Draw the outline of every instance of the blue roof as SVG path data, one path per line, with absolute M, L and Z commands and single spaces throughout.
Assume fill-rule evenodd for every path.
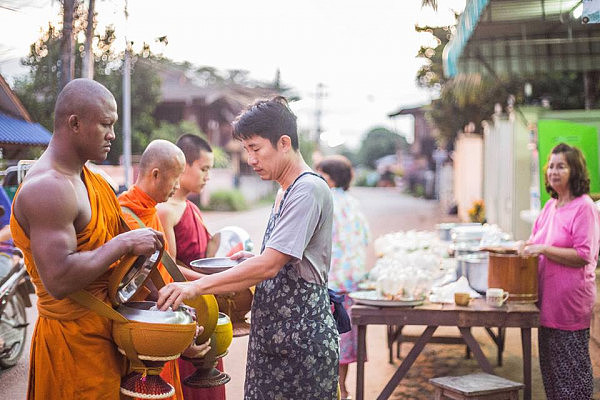
M 476 27 L 483 11 L 491 0 L 469 0 L 466 4 L 464 11 L 460 16 L 456 28 L 456 32 L 443 50 L 444 71 L 446 76 L 451 77 L 455 76 L 458 72 L 457 64 L 463 50 Z
M 25 145 L 37 145 L 44 146 L 48 145 L 52 136 L 50 132 L 39 124 L 19 119 L 16 119 L 0 113 L 0 143 L 18 144 Z

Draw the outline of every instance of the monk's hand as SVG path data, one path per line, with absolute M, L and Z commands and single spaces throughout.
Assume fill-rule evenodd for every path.
M 151 256 L 155 251 L 164 247 L 164 237 L 162 233 L 150 228 L 142 228 L 129 231 L 116 236 L 123 241 L 129 250 L 128 252 L 134 255 L 140 255 Z
M 185 351 L 181 354 L 189 358 L 201 358 L 205 356 L 211 348 L 210 345 L 210 337 L 207 341 L 201 344 L 195 344 L 195 339 Z M 196 337 L 201 334 L 205 329 L 201 326 L 197 326 L 196 333 Z
M 184 300 L 196 298 L 199 294 L 193 281 L 191 282 L 174 282 L 167 285 L 160 289 L 157 302 L 157 306 L 161 311 L 165 311 L 170 307 L 175 310 L 182 304 Z
M 252 253 L 247 251 L 239 251 L 230 256 L 230 259 L 234 260 L 238 260 L 242 261 L 245 259 L 246 259 L 256 256 Z

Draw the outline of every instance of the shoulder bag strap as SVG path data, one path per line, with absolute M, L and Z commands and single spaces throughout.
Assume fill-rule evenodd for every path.
M 163 251 L 161 262 L 164 266 L 168 272 L 175 281 L 182 282 L 186 281 L 186 279 L 181 272 L 177 266 L 175 262 L 166 251 Z M 136 214 L 132 210 L 125 206 L 121 206 L 121 210 L 125 213 L 130 214 L 136 221 L 140 227 L 147 227 Z

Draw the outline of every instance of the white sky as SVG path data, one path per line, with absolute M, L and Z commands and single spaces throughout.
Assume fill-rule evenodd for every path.
M 225 69 L 248 69 L 251 79 L 272 80 L 279 67 L 283 84 L 294 87 L 303 99 L 293 105 L 301 127 L 312 130 L 315 126 L 315 95 L 317 83 L 325 84 L 326 96 L 323 100 L 322 128 L 333 138 L 341 136 L 349 146 L 355 147 L 369 128 L 379 125 L 387 126 L 411 138 L 412 134 L 412 117 L 397 118 L 395 123 L 386 114 L 401 108 L 429 103 L 429 92 L 416 88 L 415 75 L 421 62 L 414 57 L 420 45 L 427 42 L 429 36 L 414 32 L 415 24 L 441 25 L 452 23 L 452 10 L 463 10 L 465 0 L 440 0 L 437 14 L 428 8 L 422 9 L 420 0 L 313 0 L 295 1 L 273 0 L 235 1 L 129 0 L 129 20 L 126 28 L 124 22 L 124 0 L 96 0 L 100 30 L 104 25 L 115 24 L 118 36 L 125 34 L 139 46 L 144 41 L 152 43 L 156 37 L 167 35 L 169 46 L 152 47 L 175 61 L 188 61 L 198 66 L 205 65 Z M 26 72 L 18 64 L 19 58 L 25 56 L 48 22 L 58 20 L 59 1 L 45 0 L 0 1 L 1 5 L 20 4 L 16 12 L 0 8 L 0 71 L 11 84 L 13 76 Z

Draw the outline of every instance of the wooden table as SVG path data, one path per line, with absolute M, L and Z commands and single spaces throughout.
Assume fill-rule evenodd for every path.
M 493 374 L 492 367 L 471 332 L 471 327 L 517 327 L 521 329 L 521 336 L 523 359 L 524 400 L 531 400 L 531 328 L 539 326 L 539 311 L 534 304 L 521 304 L 507 303 L 500 308 L 494 308 L 487 305 L 484 299 L 474 299 L 468 307 L 463 307 L 452 304 L 433 304 L 427 303 L 421 306 L 413 307 L 378 307 L 358 305 L 352 306 L 352 323 L 358 326 L 358 342 L 356 396 L 357 400 L 364 400 L 364 367 L 366 355 L 366 331 L 367 325 L 395 325 L 399 326 L 416 325 L 422 325 L 427 326 L 386 386 L 376 399 L 381 400 L 388 399 L 401 380 L 406 374 L 426 344 L 430 342 L 438 326 L 457 326 L 464 341 L 468 346 L 485 373 Z

